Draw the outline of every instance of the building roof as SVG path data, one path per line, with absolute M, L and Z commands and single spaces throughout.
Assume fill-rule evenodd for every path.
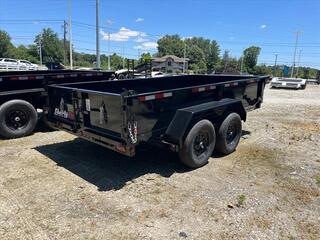
M 184 62 L 184 58 L 180 58 L 174 55 L 165 55 L 167 56 L 159 57 L 154 57 L 152 60 L 155 62 L 165 62 L 170 58 L 175 62 L 179 63 L 183 63 Z M 189 62 L 189 58 L 185 58 L 186 63 L 188 60 Z

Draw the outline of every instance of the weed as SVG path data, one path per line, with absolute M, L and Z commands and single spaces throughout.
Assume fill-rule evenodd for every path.
M 243 205 L 246 199 L 246 196 L 242 194 L 238 196 L 238 205 L 241 206 Z
M 317 185 L 320 185 L 320 175 L 316 176 L 316 181 Z

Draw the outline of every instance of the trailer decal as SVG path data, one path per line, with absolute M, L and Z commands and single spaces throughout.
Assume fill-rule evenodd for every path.
M 230 83 L 223 85 L 226 87 L 238 86 L 238 82 L 234 82 L 236 83 Z
M 91 103 L 90 105 L 90 99 L 85 99 L 86 109 L 88 111 L 92 110 L 91 109 L 91 105 L 90 107 Z
M 247 83 L 255 83 L 255 80 L 253 78 L 252 80 L 248 80 Z
M 165 93 L 159 93 L 151 95 L 143 96 L 139 96 L 138 98 L 140 102 L 142 102 L 151 100 L 164 99 L 162 98 L 172 97 L 172 92 L 167 92 Z
M 194 93 L 197 93 L 207 91 L 216 89 L 216 86 L 210 85 L 212 86 L 201 87 L 197 87 L 192 89 L 193 94 Z

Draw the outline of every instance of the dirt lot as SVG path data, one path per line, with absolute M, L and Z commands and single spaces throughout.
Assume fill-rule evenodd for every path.
M 63 132 L 38 132 L 31 136 L 14 140 L 0 141 L 0 239 L 173 239 L 320 239 L 320 86 L 308 86 L 305 91 L 277 90 L 266 89 L 264 102 L 262 109 L 249 113 L 248 120 L 244 125 L 245 133 L 236 152 L 224 157 L 215 155 L 205 167 L 191 171 L 185 168 L 179 163 L 175 155 L 153 149 L 140 151 L 135 159 L 127 158 Z

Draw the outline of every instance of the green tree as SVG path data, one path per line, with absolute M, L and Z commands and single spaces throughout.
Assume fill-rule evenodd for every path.
M 41 43 L 42 51 L 43 62 L 63 62 L 63 59 L 64 53 L 62 41 L 58 38 L 58 34 L 53 31 L 52 29 L 48 28 L 47 29 L 43 29 L 42 33 L 36 36 L 35 41 L 36 44 L 39 48 Z
M 152 57 L 150 53 L 143 53 L 138 61 L 141 63 L 146 62 L 144 61 L 152 60 Z
M 11 39 L 7 32 L 3 31 L 0 30 L 0 57 L 11 57 L 12 51 L 14 48 L 13 43 L 12 45 Z
M 189 49 L 188 47 L 187 56 L 189 59 L 189 61 L 190 69 L 194 71 L 195 72 L 201 72 L 203 73 L 207 71 L 207 68 L 205 59 L 205 55 L 202 49 L 196 45 L 192 45 Z
M 234 73 L 239 72 L 240 61 L 236 58 L 231 56 L 228 50 L 225 50 L 223 55 L 219 64 L 216 65 L 215 70 L 218 72 L 230 73 Z
M 186 39 L 185 42 L 187 45 L 189 50 L 192 46 L 196 46 L 199 47 L 202 51 L 204 55 L 204 59 L 203 59 L 206 65 L 205 69 L 207 69 L 211 71 L 218 65 L 220 59 L 219 57 L 220 51 L 219 46 L 215 40 L 211 41 L 210 39 L 206 39 L 201 37 L 191 37 L 193 38 Z
M 218 44 L 215 40 L 212 40 L 210 44 L 210 50 L 207 61 L 207 66 L 208 70 L 212 71 L 216 69 L 218 67 L 220 60 L 220 56 L 219 58 L 220 52 L 220 48 Z
M 158 56 L 161 57 L 167 55 L 174 55 L 179 57 L 183 57 L 184 53 L 184 46 L 185 48 L 184 42 L 180 37 L 179 35 L 167 35 L 158 40 Z
M 243 55 L 244 59 L 244 65 L 246 70 L 250 73 L 254 73 L 254 68 L 257 64 L 258 59 L 261 49 L 260 47 L 252 46 L 244 50 Z

